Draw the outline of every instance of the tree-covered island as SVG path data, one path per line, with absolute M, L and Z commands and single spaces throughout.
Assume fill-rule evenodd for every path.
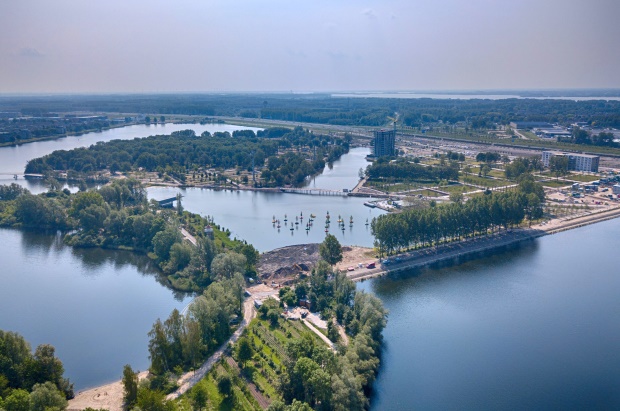
M 307 177 L 320 173 L 326 164 L 338 159 L 349 150 L 350 138 L 339 138 L 313 133 L 300 127 L 293 128 L 275 127 L 256 132 L 249 130 L 234 131 L 232 135 L 227 132 L 203 132 L 199 137 L 191 130 L 177 131 L 168 136 L 161 135 L 129 140 L 117 140 L 68 151 L 59 150 L 43 157 L 30 160 L 25 169 L 26 173 L 41 174 L 58 179 L 93 181 L 107 181 L 119 172 L 132 174 L 148 182 L 164 182 L 182 185 L 195 185 L 259 187 L 301 186 Z

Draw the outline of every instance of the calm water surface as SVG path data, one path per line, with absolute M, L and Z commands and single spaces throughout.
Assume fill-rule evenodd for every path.
M 194 188 L 183 189 L 168 187 L 153 187 L 148 189 L 149 197 L 160 200 L 173 197 L 179 192 L 184 196 L 182 203 L 186 210 L 205 216 L 211 215 L 219 225 L 231 231 L 231 236 L 246 240 L 262 252 L 289 245 L 322 242 L 325 237 L 325 220 L 328 211 L 330 215 L 329 233 L 334 234 L 343 245 L 373 246 L 373 238 L 370 232 L 370 226 L 364 223 L 385 212 L 364 206 L 365 198 L 274 193 L 206 189 Z M 355 148 L 330 167 L 326 166 L 325 172 L 308 183 L 309 187 L 335 190 L 352 189 L 358 181 L 358 169 L 367 165 L 365 157 L 369 152 L 369 148 Z M 305 224 L 311 214 L 315 214 L 316 218 L 311 229 L 305 231 Z M 337 220 L 340 214 L 345 221 L 345 230 L 338 229 Z M 279 230 L 272 222 L 274 216 L 282 222 Z M 298 225 L 294 225 L 295 216 L 304 218 Z M 352 215 L 354 223 L 352 227 L 348 224 Z M 288 218 L 288 225 L 284 225 L 285 213 Z M 294 229 L 290 230 L 292 222 Z
M 147 334 L 157 318 L 166 318 L 174 308 L 181 309 L 189 303 L 189 297 L 174 292 L 159 283 L 159 273 L 148 258 L 128 252 L 93 249 L 74 249 L 63 245 L 61 236 L 0 228 L 1 258 L 0 329 L 18 332 L 26 338 L 34 349 L 38 344 L 47 343 L 55 345 L 57 356 L 63 361 L 66 376 L 74 382 L 77 389 L 93 386 L 119 379 L 124 365 L 129 363 L 134 369 L 145 370 L 149 367 Z
M 620 220 L 612 220 L 543 238 L 531 243 L 449 267 L 418 270 L 396 277 L 384 278 L 363 283 L 358 286 L 379 296 L 390 311 L 388 326 L 385 330 L 385 346 L 382 366 L 376 385 L 371 409 L 382 410 L 608 409 L 620 409 L 620 275 L 615 257 L 620 246 Z

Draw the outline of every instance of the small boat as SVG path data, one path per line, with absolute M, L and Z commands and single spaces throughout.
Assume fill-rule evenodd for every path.
M 274 223 L 275 225 L 276 221 L 275 214 L 272 218 L 272 223 Z
M 281 227 L 279 223 L 277 226 L 278 229 L 281 229 L 279 228 Z
M 315 214 L 311 214 L 310 217 L 312 219 L 316 218 L 316 215 Z
M 295 225 L 298 225 L 300 223 L 297 221 L 295 221 Z
M 366 221 L 365 225 L 369 225 L 368 219 L 366 219 Z
M 292 227 L 291 225 L 290 231 L 293 231 L 294 229 L 293 225 Z
M 350 216 L 350 224 L 353 224 L 353 216 Z
M 328 234 L 329 230 L 327 228 L 324 230 L 326 234 L 327 232 Z

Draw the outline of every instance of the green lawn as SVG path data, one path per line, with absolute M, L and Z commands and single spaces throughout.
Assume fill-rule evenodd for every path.
M 553 188 L 557 188 L 567 186 L 572 184 L 572 182 L 570 182 L 563 180 L 550 180 L 541 182 L 542 186 Z
M 461 184 L 457 184 L 455 185 L 451 185 L 439 187 L 437 189 L 447 192 L 450 194 L 459 193 L 463 194 L 469 192 L 479 190 L 478 188 Z
M 444 195 L 442 194 L 432 190 L 426 189 L 423 190 L 420 190 L 413 193 L 411 194 L 414 195 L 422 195 L 428 197 L 440 197 Z
M 479 177 L 476 175 L 465 175 L 460 179 L 464 182 L 486 187 L 498 187 L 507 185 L 511 183 L 506 180 L 501 180 Z
M 599 176 L 589 174 L 585 174 L 571 173 L 571 174 L 565 177 L 566 178 L 572 180 L 581 182 L 585 182 L 585 183 L 599 180 Z

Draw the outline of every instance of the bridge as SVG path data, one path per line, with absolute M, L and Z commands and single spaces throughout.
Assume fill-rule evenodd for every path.
M 174 197 L 162 200 L 158 200 L 159 206 L 163 208 L 172 208 L 173 206 L 173 202 L 177 201 L 177 197 L 176 196 Z
M 307 195 L 330 196 L 348 196 L 349 192 L 348 190 L 345 191 L 321 189 L 287 188 L 280 188 L 280 191 L 284 193 L 302 194 Z

